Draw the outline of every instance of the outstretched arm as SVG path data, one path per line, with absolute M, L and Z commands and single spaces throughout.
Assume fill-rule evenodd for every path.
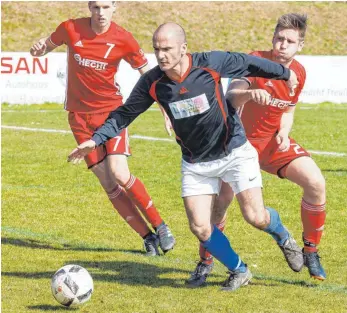
M 298 81 L 296 73 L 280 64 L 266 59 L 255 56 L 242 53 L 216 51 L 210 53 L 210 63 L 215 66 L 218 72 L 224 77 L 240 78 L 243 77 L 261 77 L 280 80 L 285 80 L 287 85 L 290 90 L 290 95 L 293 96 L 298 85 Z
M 150 85 L 150 81 L 147 74 L 140 78 L 124 105 L 119 107 L 111 113 L 103 125 L 95 131 L 91 139 L 81 144 L 70 153 L 68 157 L 68 162 L 78 163 L 89 153 L 98 146 L 103 144 L 110 139 L 116 137 L 120 132 L 131 124 L 136 118 L 138 116 L 144 112 L 153 104 L 154 100 L 149 93 Z
M 30 54 L 35 57 L 40 57 L 45 55 L 50 52 L 54 50 L 57 46 L 52 44 L 52 43 L 50 40 L 50 36 L 39 39 L 30 49 Z
M 248 82 L 242 79 L 235 79 L 231 81 L 226 94 L 226 97 L 230 102 L 235 109 L 237 109 L 242 106 L 249 101 L 252 100 L 262 105 L 268 105 L 271 100 L 271 96 L 266 90 L 262 89 L 249 89 L 250 86 Z

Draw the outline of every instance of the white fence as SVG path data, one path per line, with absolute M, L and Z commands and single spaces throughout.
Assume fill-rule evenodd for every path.
M 20 104 L 37 104 L 48 102 L 63 103 L 65 98 L 66 60 L 66 53 L 51 53 L 44 57 L 40 58 L 33 58 L 29 53 L 19 52 L 4 52 L 1 56 L 1 103 Z M 345 74 L 347 71 L 347 56 L 298 56 L 297 59 L 305 66 L 307 74 L 306 84 L 299 101 L 306 103 L 319 103 L 327 101 L 335 103 L 347 103 L 347 86 Z M 125 100 L 128 96 L 139 77 L 138 71 L 134 71 L 127 63 L 122 61 L 117 74 L 117 81 L 121 87 L 121 91 Z M 157 64 L 153 54 L 146 54 L 151 67 Z M 226 86 L 227 78 L 223 82 L 223 86 Z

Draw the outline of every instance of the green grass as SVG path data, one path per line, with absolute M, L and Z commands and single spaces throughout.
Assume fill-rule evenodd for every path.
M 346 2 L 337 2 L 329 1 L 317 2 L 309 1 L 305 2 L 285 1 L 261 2 L 238 2 L 226 1 L 206 2 L 158 1 L 148 2 L 124 1 L 119 3 L 113 19 L 132 33 L 147 53 L 153 52 L 151 39 L 154 31 L 161 23 L 172 21 L 181 24 L 186 30 L 190 52 L 216 49 L 246 52 L 254 50 L 268 49 L 278 17 L 283 14 L 294 12 L 307 14 L 309 18 L 305 47 L 301 54 L 316 55 L 346 55 L 347 29 L 344 21 L 347 14 L 347 7 Z M 13 1 L 1 2 L 2 12 L 2 38 L 1 47 L 3 51 L 29 51 L 32 44 L 42 37 L 47 36 L 63 21 L 72 18 L 84 17 L 90 14 L 85 1 L 61 2 L 36 2 Z M 63 47 L 56 51 L 65 51 Z
M 180 151 L 176 144 L 168 142 L 156 142 L 131 139 L 133 156 L 129 160 L 132 172 L 143 180 L 158 207 L 177 238 L 177 247 L 165 256 L 147 259 L 142 252 L 142 241 L 121 219 L 113 210 L 95 177 L 83 165 L 74 166 L 66 162 L 67 155 L 75 145 L 72 135 L 2 129 L 2 312 L 9 313 L 71 311 L 57 305 L 50 292 L 50 278 L 57 269 L 65 264 L 76 263 L 87 268 L 94 279 L 95 291 L 90 302 L 78 309 L 78 312 L 190 312 L 313 312 L 346 312 L 347 302 L 346 223 L 347 217 L 346 184 L 347 172 L 346 157 L 313 155 L 327 182 L 327 221 L 320 252 L 329 279 L 319 284 L 310 279 L 306 268 L 300 273 L 294 273 L 289 270 L 279 250 L 270 237 L 254 229 L 244 221 L 236 204 L 230 207 L 226 231 L 235 249 L 249 265 L 254 277 L 252 284 L 233 293 L 219 292 L 219 285 L 226 277 L 225 269 L 218 261 L 207 287 L 195 290 L 187 289 L 183 283 L 195 266 L 198 243 L 189 230 L 180 194 Z M 299 105 L 292 136 L 307 149 L 347 153 L 346 105 L 325 104 L 318 105 Z M 301 236 L 300 207 L 301 189 L 285 180 L 264 174 L 264 197 L 267 204 L 279 210 L 283 221 L 299 241 Z M 2 125 L 69 130 L 62 105 L 51 105 L 37 106 L 2 106 Z M 131 134 L 166 138 L 160 111 L 149 111 L 134 122 L 130 129 Z M 305 111 L 299 107 L 313 107 Z

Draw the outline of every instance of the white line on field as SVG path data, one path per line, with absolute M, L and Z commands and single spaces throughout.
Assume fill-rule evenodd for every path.
M 325 155 L 338 156 L 342 157 L 347 155 L 346 153 L 330 152 L 319 151 L 313 150 L 308 151 L 313 154 L 321 155 Z
M 59 133 L 70 134 L 71 132 L 72 131 L 64 130 L 49 129 L 35 128 L 26 127 L 10 126 L 2 125 L 1 128 L 7 129 L 30 131 L 42 132 L 55 133 Z M 130 137 L 135 139 L 139 139 L 153 141 L 157 141 L 174 142 L 174 140 L 173 139 L 163 138 L 153 137 L 138 135 L 131 135 Z M 347 155 L 346 153 L 330 152 L 311 150 L 308 151 L 313 154 L 330 156 L 343 157 Z
M 50 113 L 50 112 L 54 113 L 61 112 L 63 113 L 68 112 L 63 109 L 59 110 L 29 110 L 2 110 L 2 113 Z M 156 108 L 150 108 L 146 111 L 160 111 L 160 109 Z
M 8 129 L 17 130 L 22 131 L 20 130 L 27 131 L 41 132 L 56 133 L 71 134 L 71 131 L 67 130 L 46 129 L 38 128 L 22 127 L 14 126 L 10 126 L 2 125 L 1 128 Z M 173 139 L 163 138 L 152 137 L 139 135 L 132 135 L 129 137 L 136 139 L 140 139 L 152 141 L 161 141 L 174 142 L 174 140 Z
M 305 106 L 299 108 L 302 110 L 313 110 L 318 108 L 313 106 L 311 107 L 303 107 Z M 347 106 L 342 106 L 340 107 L 335 107 L 331 109 L 338 110 L 347 110 Z

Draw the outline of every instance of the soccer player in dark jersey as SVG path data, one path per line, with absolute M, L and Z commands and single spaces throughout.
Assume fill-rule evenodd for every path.
M 90 138 L 96 128 L 102 125 L 111 111 L 123 105 L 119 86 L 115 80 L 116 75 L 120 61 L 123 59 L 142 74 L 148 70 L 146 58 L 138 43 L 130 33 L 112 21 L 112 17 L 115 7 L 115 1 L 89 1 L 88 5 L 92 16 L 86 18 L 72 19 L 62 22 L 50 36 L 41 39 L 33 45 L 30 51 L 33 56 L 42 56 L 60 46 L 64 44 L 68 46 L 68 69 L 65 108 L 69 113 L 68 118 L 71 129 L 77 142 L 81 143 Z M 173 248 L 175 240 L 167 226 L 162 219 L 141 181 L 130 173 L 127 161 L 127 157 L 131 154 L 129 144 L 127 128 L 103 145 L 101 145 L 85 158 L 87 166 L 97 176 L 111 203 L 122 217 L 144 240 L 144 244 L 147 256 L 159 255 L 158 244 L 164 252 Z M 152 227 L 157 231 L 153 233 L 137 209 L 140 210 Z
M 295 73 L 284 67 L 273 62 L 245 54 L 224 52 L 188 53 L 185 33 L 181 26 L 174 23 L 167 23 L 160 26 L 153 35 L 153 47 L 159 65 L 144 74 L 139 80 L 125 104 L 112 112 L 103 126 L 96 131 L 91 139 L 81 144 L 69 154 L 69 161 L 76 162 L 125 128 L 139 115 L 148 109 L 155 101 L 163 107 L 171 122 L 176 135 L 176 139 L 182 150 L 182 195 L 191 231 L 209 252 L 228 268 L 230 275 L 223 285 L 223 290 L 234 290 L 248 283 L 252 277 L 250 270 L 232 248 L 227 238 L 218 228 L 211 224 L 211 212 L 215 197 L 219 192 L 222 181 L 230 184 L 236 195 L 245 219 L 254 226 L 269 233 L 279 242 L 288 237 L 288 232 L 281 223 L 278 213 L 274 209 L 266 210 L 263 204 L 261 187 L 262 183 L 257 153 L 247 139 L 238 116 L 230 103 L 225 100 L 221 84 L 221 77 L 233 77 L 256 76 L 287 80 L 288 87 L 294 90 L 298 82 Z M 298 246 L 296 251 L 290 251 L 292 266 L 300 268 L 304 265 L 301 251 Z
M 307 26 L 307 16 L 292 13 L 281 16 L 278 20 L 275 30 L 270 51 L 256 51 L 251 54 L 275 61 L 296 72 L 299 83 L 294 95 L 290 95 L 287 87 L 283 81 L 269 79 L 258 77 L 251 77 L 239 79 L 233 79 L 228 89 L 227 96 L 237 110 L 245 129 L 247 138 L 257 150 L 261 169 L 269 173 L 289 180 L 303 188 L 303 196 L 301 202 L 301 216 L 303 228 L 304 254 L 304 260 L 311 276 L 319 280 L 323 280 L 327 277 L 321 264 L 317 249 L 323 231 L 326 213 L 325 208 L 326 195 L 324 178 L 319 168 L 306 150 L 293 139 L 289 135 L 294 119 L 295 108 L 300 94 L 305 84 L 306 74 L 304 67 L 294 59 L 295 55 L 302 50 Z M 200 244 L 200 261 L 187 283 L 196 286 L 203 285 L 213 266 L 213 259 L 210 253 Z M 223 184 L 221 191 L 215 202 L 212 218 L 216 224 L 223 228 L 226 217 L 226 211 L 234 195 L 229 185 Z

